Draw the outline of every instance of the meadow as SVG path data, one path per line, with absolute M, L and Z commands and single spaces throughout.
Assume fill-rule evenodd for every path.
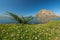
M 59 21 L 54 21 L 44 24 L 0 24 L 0 40 L 60 40 L 60 21 L 58 20 Z

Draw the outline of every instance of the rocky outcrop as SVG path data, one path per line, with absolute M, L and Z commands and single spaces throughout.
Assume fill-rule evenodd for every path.
M 36 17 L 39 17 L 44 16 L 49 17 L 47 16 L 54 18 L 60 18 L 60 16 L 59 16 L 55 14 L 51 11 L 49 10 L 43 9 L 39 11 L 37 15 L 36 13 Z
M 42 9 L 44 10 L 40 10 L 38 13 L 37 15 L 36 13 L 36 18 L 39 19 L 40 23 L 45 23 L 51 21 L 52 18 L 60 18 L 60 16 L 58 16 L 51 11 L 50 10 Z

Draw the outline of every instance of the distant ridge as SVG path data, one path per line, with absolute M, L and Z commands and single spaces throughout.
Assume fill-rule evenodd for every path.
M 0 18 L 9 18 L 9 16 L 5 15 L 0 15 Z

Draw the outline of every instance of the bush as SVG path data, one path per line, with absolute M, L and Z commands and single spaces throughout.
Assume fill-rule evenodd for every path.
M 55 22 L 57 23 L 53 22 L 49 22 L 51 23 L 43 24 L 0 24 L 0 39 L 5 40 L 60 40 L 60 27 L 59 29 L 60 23 L 59 25 L 55 24 L 60 22 Z M 54 25 L 53 26 L 53 24 L 54 24 Z

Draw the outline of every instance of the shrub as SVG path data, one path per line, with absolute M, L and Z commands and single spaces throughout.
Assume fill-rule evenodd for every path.
M 28 22 L 32 20 L 33 19 L 35 18 L 31 16 L 26 17 L 20 16 L 19 16 L 13 13 L 9 12 L 7 12 L 8 14 L 9 15 L 13 18 L 10 18 L 18 22 L 19 23 L 26 24 L 30 24 Z

